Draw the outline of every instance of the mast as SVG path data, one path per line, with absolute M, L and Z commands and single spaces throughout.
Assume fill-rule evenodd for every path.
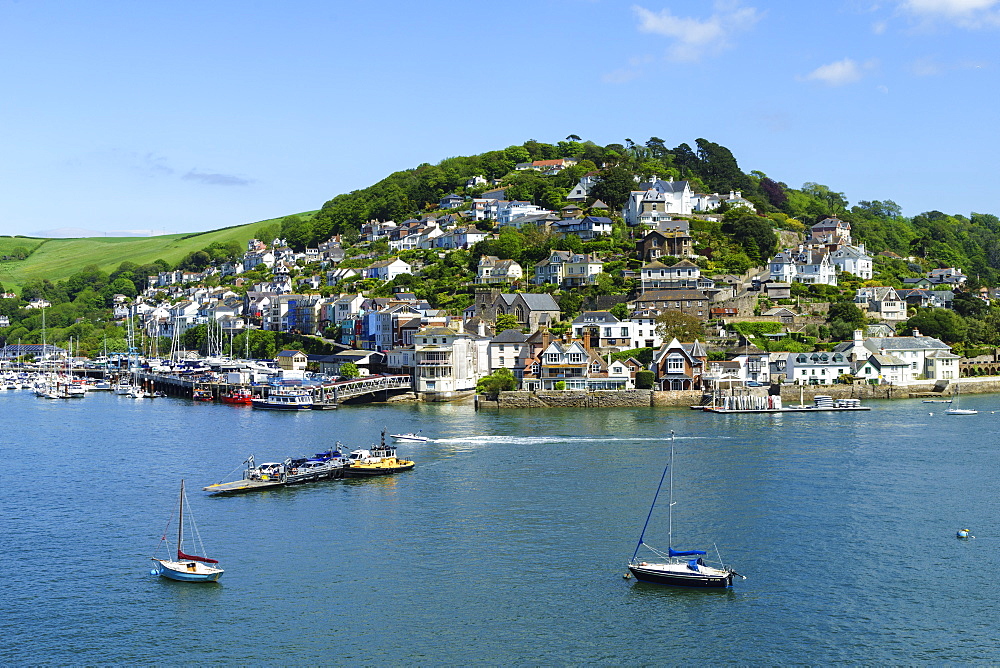
M 666 477 L 668 467 L 671 472 L 671 489 L 672 487 L 672 468 L 674 432 L 671 429 L 671 461 L 667 468 L 665 468 L 657 487 L 657 489 L 643 528 L 631 561 L 635 561 L 638 551 L 643 544 L 644 538 L 644 534 L 649 522 L 665 477 Z M 672 498 L 672 488 L 671 490 L 671 500 Z
M 182 552 L 183 521 L 184 486 L 184 479 L 182 479 L 180 488 L 179 509 L 178 532 L 177 546 L 178 558 L 179 559 Z
M 674 467 L 673 463 L 674 457 L 674 432 L 671 430 L 671 437 L 670 441 L 671 445 L 670 453 L 669 474 L 670 474 L 668 491 L 669 495 L 668 508 L 668 555 L 672 554 L 672 508 L 674 504 L 673 497 L 673 471 Z

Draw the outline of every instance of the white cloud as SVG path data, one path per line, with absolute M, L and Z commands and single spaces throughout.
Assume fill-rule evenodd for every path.
M 748 30 L 762 18 L 757 9 L 741 6 L 739 2 L 718 0 L 714 3 L 712 15 L 705 19 L 690 18 L 673 15 L 668 8 L 655 12 L 634 4 L 632 9 L 639 19 L 639 31 L 660 35 L 673 39 L 673 43 L 668 50 L 668 59 L 676 61 L 697 61 L 708 53 L 721 51 L 732 46 L 730 39 L 736 33 Z
M 807 75 L 803 79 L 809 81 L 818 81 L 830 86 L 836 86 L 845 85 L 860 80 L 863 75 L 863 67 L 849 57 L 839 61 L 820 66 Z
M 623 84 L 638 78 L 641 74 L 640 72 L 634 69 L 629 69 L 621 68 L 602 75 L 601 79 L 603 83 L 616 84 Z
M 1000 0 L 900 0 L 898 6 L 901 11 L 920 21 L 924 27 L 933 27 L 935 21 L 947 21 L 961 27 L 970 29 L 1000 26 Z

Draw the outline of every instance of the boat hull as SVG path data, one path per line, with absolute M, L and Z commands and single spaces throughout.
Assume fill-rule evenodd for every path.
M 217 582 L 223 573 L 223 569 L 215 568 L 200 562 L 176 562 L 167 560 L 153 559 L 154 565 L 154 572 L 159 576 L 178 581 L 191 582 Z
M 628 568 L 634 577 L 639 581 L 659 585 L 701 588 L 726 588 L 732 586 L 732 573 L 727 572 L 720 574 L 698 573 L 693 571 L 689 573 L 673 570 L 644 568 L 640 565 L 630 564 Z
M 345 474 L 349 477 L 370 477 L 384 475 L 390 475 L 406 471 L 412 470 L 415 465 L 414 461 L 392 465 L 388 465 L 380 466 L 376 464 L 370 464 L 352 465 L 344 469 Z

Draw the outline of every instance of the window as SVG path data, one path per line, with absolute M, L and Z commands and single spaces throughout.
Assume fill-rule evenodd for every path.
M 621 330 L 621 336 L 624 337 L 628 337 L 629 335 L 629 328 L 627 327 L 622 327 Z
M 684 365 L 683 358 L 678 356 L 676 357 L 668 357 L 667 362 L 667 369 L 668 373 L 682 373 L 684 370 Z

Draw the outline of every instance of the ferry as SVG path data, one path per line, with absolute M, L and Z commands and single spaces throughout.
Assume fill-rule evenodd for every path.
M 310 391 L 300 388 L 272 387 L 266 397 L 252 398 L 252 406 L 255 408 L 273 410 L 311 410 L 314 402 Z

